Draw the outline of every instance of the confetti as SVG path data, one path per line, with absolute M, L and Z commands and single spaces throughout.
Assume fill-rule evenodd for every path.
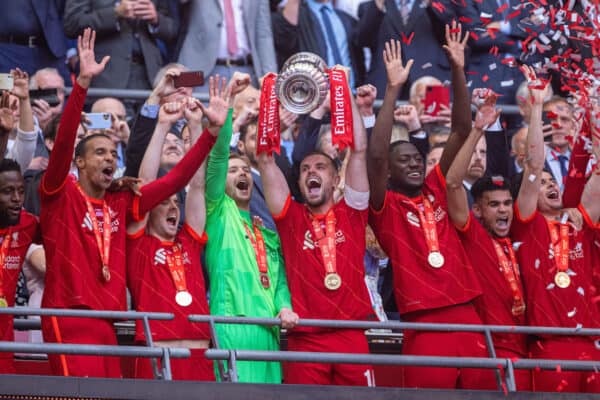
M 535 174 L 531 174 L 528 176 L 528 180 L 533 183 L 537 178 Z
M 554 283 L 550 283 L 546 288 L 547 290 L 551 290 L 555 288 L 555 284 Z
M 577 292 L 582 296 L 586 295 L 585 294 L 585 290 L 582 287 L 578 287 Z
M 570 318 L 574 317 L 577 312 L 577 310 L 575 307 L 573 310 L 568 312 L 567 315 Z

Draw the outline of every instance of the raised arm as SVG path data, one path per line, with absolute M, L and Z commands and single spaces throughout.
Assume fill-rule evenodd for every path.
M 589 216 L 593 224 L 598 224 L 600 217 L 600 170 L 597 166 L 585 186 L 581 200 L 581 204 Z M 597 105 L 593 107 L 590 119 L 590 125 L 592 140 L 592 151 L 597 161 L 600 160 L 600 125 L 599 117 L 600 109 Z
M 564 189 L 562 198 L 563 202 L 563 207 L 568 208 L 575 208 L 581 203 L 582 195 L 586 185 L 586 171 L 590 157 L 590 153 L 586 147 L 591 137 L 589 123 L 585 118 L 582 127 L 574 142 L 569 164 L 568 173 L 565 178 Z
M 350 98 L 352 110 L 353 124 L 353 132 L 354 146 L 350 151 L 349 159 L 345 176 L 345 184 L 357 192 L 369 192 L 369 183 L 367 171 L 367 139 L 366 130 L 354 97 L 350 93 Z
M 471 118 L 470 98 L 464 70 L 465 64 L 465 58 L 464 54 L 467 41 L 469 36 L 468 32 L 462 32 L 462 26 L 453 21 L 451 27 L 446 24 L 446 45 L 443 46 L 447 54 L 451 67 L 451 73 L 453 96 L 453 101 L 451 113 L 451 133 L 439 163 L 441 171 L 445 176 L 451 163 L 469 135 L 472 123 Z
M 401 56 L 401 42 L 392 40 L 385 43 L 385 48 L 383 52 L 383 57 L 387 75 L 387 84 L 382 106 L 377 117 L 369 143 L 367 154 L 367 169 L 370 188 L 370 205 L 377 210 L 382 208 L 387 188 L 388 175 L 389 149 L 394 118 L 395 103 L 402 88 L 408 77 L 413 61 L 409 60 L 404 67 Z
M 139 215 L 145 214 L 163 200 L 185 187 L 207 156 L 215 142 L 216 138 L 228 117 L 228 109 L 230 93 L 230 88 L 226 87 L 224 79 L 219 85 L 218 78 L 210 77 L 209 88 L 210 99 L 208 109 L 201 103 L 197 103 L 203 113 L 207 117 L 209 124 L 198 141 L 177 165 L 165 176 L 141 188 L 142 195 L 139 199 Z
M 93 77 L 102 73 L 110 57 L 106 55 L 101 62 L 97 63 L 95 59 L 94 47 L 96 32 L 87 27 L 82 35 L 78 37 L 78 49 L 80 65 L 80 72 L 68 100 L 61 118 L 53 149 L 49 158 L 48 167 L 41 182 L 41 189 L 47 194 L 51 194 L 57 191 L 63 184 L 69 173 L 73 155 L 76 135 L 87 91 Z
M 470 212 L 468 203 L 466 190 L 463 183 L 472 155 L 478 142 L 483 135 L 485 127 L 493 123 L 498 117 L 500 112 L 494 108 L 494 105 L 488 103 L 480 107 L 477 112 L 474 125 L 467 139 L 457 154 L 448 171 L 446 178 L 446 185 L 449 216 L 456 227 L 460 229 L 464 228 L 468 221 Z
M 535 71 L 529 66 L 523 65 L 523 71 L 529 87 L 530 97 L 533 103 L 531 107 L 531 115 L 526 142 L 527 156 L 525 160 L 522 183 L 517 198 L 517 209 L 521 218 L 526 219 L 530 217 L 536 210 L 539 191 L 541 184 L 541 176 L 544 166 L 545 160 L 545 156 L 542 126 L 542 109 L 546 91 L 545 87 L 537 78 Z

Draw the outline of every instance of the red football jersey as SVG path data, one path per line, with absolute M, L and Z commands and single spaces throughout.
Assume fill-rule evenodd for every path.
M 74 179 L 68 178 L 62 187 L 54 193 L 46 193 L 40 189 L 42 204 L 40 218 L 44 247 L 46 252 L 47 268 L 42 306 L 46 308 L 89 308 L 97 310 L 126 310 L 125 262 L 126 230 L 128 216 L 132 215 L 132 206 L 138 203 L 133 201 L 133 194 L 129 192 L 106 192 L 104 199 L 109 208 L 111 219 L 111 238 L 109 264 L 111 278 L 107 283 L 103 278 L 100 254 L 86 204 Z M 95 211 L 100 232 L 104 230 L 102 202 L 88 197 Z
M 592 301 L 596 291 L 593 281 L 591 250 L 595 229 L 582 206 L 578 207 L 584 216 L 585 224 L 581 231 L 577 231 L 570 225 L 569 230 L 569 263 L 567 272 L 571 280 L 570 285 L 565 288 L 558 287 L 554 281 L 557 270 L 551 238 L 545 217 L 537 211 L 525 221 L 521 216 L 516 205 L 511 231 L 513 242 L 518 248 L 516 253 L 520 266 L 526 293 L 528 324 L 538 326 L 575 327 L 598 327 L 597 308 Z
M 207 324 L 193 323 L 189 322 L 187 317 L 191 314 L 210 314 L 206 297 L 206 290 L 200 262 L 201 253 L 207 240 L 206 234 L 199 236 L 189 225 L 184 224 L 177 236 L 175 243 L 169 242 L 162 242 L 156 237 L 144 234 L 143 230 L 137 234 L 128 236 L 127 247 L 128 273 L 128 284 L 132 298 L 133 305 L 137 311 L 146 312 L 158 312 L 173 313 L 176 317 L 170 321 L 162 321 L 150 320 L 150 324 L 153 340 L 175 340 L 180 339 L 201 340 L 210 339 L 210 333 Z M 175 300 L 177 291 L 166 260 L 167 255 L 172 255 L 172 247 L 176 243 L 181 245 L 187 291 L 192 295 L 192 303 L 186 307 L 178 305 Z M 146 341 L 142 323 L 138 322 L 136 326 L 136 341 Z
M 287 279 L 294 311 L 302 318 L 359 320 L 376 319 L 372 307 L 364 278 L 365 274 L 364 259 L 366 242 L 365 235 L 368 211 L 355 210 L 343 200 L 333 206 L 335 217 L 336 271 L 341 278 L 341 286 L 336 290 L 326 289 L 324 282 L 326 272 L 319 245 L 314 240 L 313 226 L 310 212 L 305 206 L 288 198 L 283 211 L 274 218 L 280 237 L 285 262 Z M 325 233 L 325 214 L 311 216 L 320 222 L 321 228 Z
M 481 291 L 477 277 L 458 237 L 457 233 L 448 216 L 445 180 L 438 165 L 425 179 L 423 190 L 423 196 L 427 196 L 433 207 L 440 251 L 446 261 L 440 269 L 430 266 L 427 259 L 429 251 L 423 230 L 421 226 L 418 207 L 422 210 L 422 197 L 411 199 L 399 193 L 388 191 L 381 211 L 371 209 L 370 224 L 382 248 L 390 258 L 393 268 L 395 298 L 400 314 L 423 310 L 427 310 L 465 303 L 480 295 Z
M 16 290 L 19 274 L 28 249 L 32 242 L 40 243 L 39 225 L 36 217 L 22 209 L 20 216 L 20 220 L 18 224 L 4 229 L 0 229 L 0 246 L 1 246 L 7 233 L 10 233 L 10 241 L 4 261 L 4 264 L 0 266 L 3 269 L 1 282 L 3 295 L 7 303 L 8 307 L 13 307 L 15 303 Z M 0 340 L 5 341 L 14 341 L 13 324 L 13 315 L 0 315 Z
M 474 304 L 483 323 L 491 325 L 526 325 L 524 312 L 515 316 L 512 311 L 514 304 L 514 295 L 501 267 L 500 262 L 490 235 L 478 220 L 471 214 L 466 226 L 462 229 L 457 229 L 462 243 L 466 252 L 469 256 L 482 288 L 482 295 L 474 299 Z M 502 348 L 516 352 L 522 355 L 527 355 L 526 335 L 508 334 L 494 334 L 493 336 L 494 343 L 497 348 Z M 499 242 L 509 262 L 511 258 L 505 244 Z M 520 295 L 525 295 L 519 278 Z

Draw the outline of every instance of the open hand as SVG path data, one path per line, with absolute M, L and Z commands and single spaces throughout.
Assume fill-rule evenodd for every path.
M 202 103 L 198 103 L 209 122 L 209 131 L 215 136 L 217 136 L 220 129 L 226 121 L 229 109 L 229 102 L 231 93 L 231 89 L 228 85 L 227 87 L 225 78 L 220 79 L 218 74 L 214 77 L 210 77 L 209 82 L 209 106 L 205 107 Z
M 78 79 L 78 83 L 85 88 L 89 87 L 92 78 L 100 74 L 104 71 L 105 67 L 111 56 L 105 56 L 100 63 L 96 62 L 94 49 L 95 45 L 96 32 L 90 28 L 85 28 L 83 35 L 78 37 L 78 50 L 80 62 L 80 71 Z
M 412 59 L 407 62 L 405 67 L 403 64 L 401 54 L 401 42 L 397 40 L 391 40 L 385 43 L 385 48 L 383 52 L 383 56 L 388 80 L 388 85 L 392 87 L 397 87 L 402 85 L 408 80 L 409 73 L 414 61 Z
M 459 22 L 457 25 L 456 19 L 452 21 L 452 26 L 446 25 L 445 29 L 446 43 L 443 47 L 447 54 L 450 63 L 455 67 L 463 69 L 465 66 L 465 57 L 464 52 L 470 34 L 466 31 L 463 38 L 462 26 Z

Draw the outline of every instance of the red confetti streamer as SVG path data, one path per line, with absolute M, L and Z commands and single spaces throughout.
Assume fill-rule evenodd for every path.
M 438 2 L 432 2 L 431 5 L 434 8 L 440 13 L 444 13 L 445 9 L 445 7 L 442 3 Z
M 406 45 L 410 45 L 414 37 L 414 30 L 407 39 L 406 34 L 405 36 L 404 32 L 401 32 L 402 40 Z
M 508 3 L 504 3 L 499 7 L 497 8 L 496 13 L 501 14 L 506 10 L 507 10 L 509 6 Z

